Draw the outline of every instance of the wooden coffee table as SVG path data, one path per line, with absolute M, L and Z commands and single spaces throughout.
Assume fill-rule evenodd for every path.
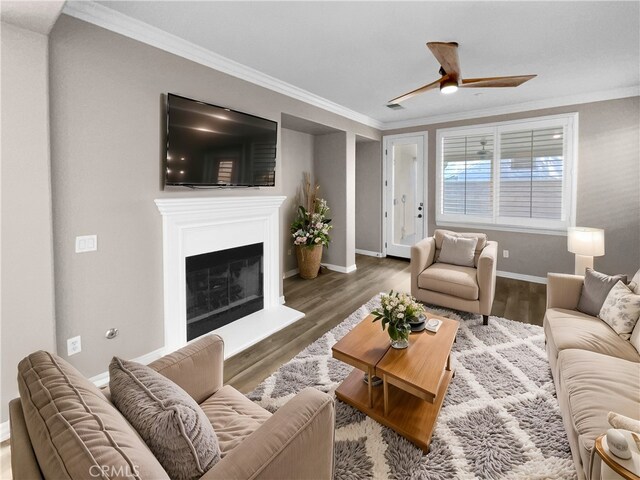
M 450 382 L 454 375 L 450 360 L 450 355 L 459 325 L 457 321 L 431 315 L 428 317 L 441 319 L 443 323 L 437 333 L 425 331 L 411 334 L 409 339 L 410 345 L 405 349 L 391 349 L 388 334 L 381 329 L 380 322 L 373 323 L 373 318 L 370 314 L 332 347 L 333 357 L 356 367 L 336 390 L 336 397 L 363 412 L 383 425 L 387 426 L 428 452 L 434 427 Z M 363 381 L 365 372 L 371 377 L 375 375 L 383 379 L 383 386 L 373 387 Z

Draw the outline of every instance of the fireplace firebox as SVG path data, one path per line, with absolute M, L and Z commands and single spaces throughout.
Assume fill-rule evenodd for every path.
M 264 308 L 263 279 L 263 242 L 244 246 L 186 257 L 185 262 L 187 325 L 187 341 L 191 340 Z

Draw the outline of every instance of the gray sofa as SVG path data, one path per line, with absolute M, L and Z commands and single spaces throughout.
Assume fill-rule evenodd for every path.
M 166 479 L 170 478 L 141 438 L 110 401 L 109 390 L 100 390 L 65 361 L 50 353 L 39 350 L 20 362 L 18 369 L 20 398 L 10 402 L 12 478 L 21 480 L 107 478 Z M 304 389 L 273 414 L 254 403 L 230 386 L 223 386 L 223 340 L 216 335 L 208 335 L 152 363 L 151 367 L 183 388 L 200 406 L 214 427 L 222 454 L 222 459 L 203 475 L 201 479 L 304 479 L 331 478 L 333 471 L 333 456 L 335 411 L 333 397 L 312 388 Z
M 547 308 L 544 320 L 544 327 L 547 354 L 550 364 L 561 412 L 579 479 L 600 479 L 600 462 L 594 448 L 596 438 L 611 428 L 607 420 L 608 411 L 613 411 L 635 419 L 640 419 L 640 354 L 631 342 L 623 339 L 602 320 L 580 312 L 576 309 L 580 298 L 583 282 L 583 276 L 560 274 L 549 274 L 547 288 Z M 633 332 L 632 338 L 636 345 L 640 335 L 640 321 Z

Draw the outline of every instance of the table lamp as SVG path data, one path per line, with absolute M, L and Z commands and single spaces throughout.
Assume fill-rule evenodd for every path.
M 604 230 L 602 229 L 583 227 L 568 227 L 568 250 L 575 254 L 575 274 L 580 275 L 584 275 L 587 267 L 593 268 L 593 256 L 602 256 L 605 254 L 604 237 Z

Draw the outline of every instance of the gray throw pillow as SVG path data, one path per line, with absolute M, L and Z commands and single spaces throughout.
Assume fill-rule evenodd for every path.
M 114 357 L 109 367 L 110 379 L 109 386 L 113 403 L 137 431 L 171 478 L 177 480 L 195 480 L 203 476 L 220 458 L 220 451 L 217 437 L 210 422 L 198 404 L 180 387 L 148 366 Z
M 444 235 L 442 246 L 437 262 L 450 264 L 469 267 L 474 267 L 474 261 L 475 251 L 478 240 L 477 238 L 467 238 L 449 235 Z
M 583 286 L 577 309 L 582 312 L 592 316 L 597 317 L 609 292 L 619 280 L 626 284 L 627 280 L 626 275 L 616 275 L 610 276 L 596 271 L 587 267 Z

